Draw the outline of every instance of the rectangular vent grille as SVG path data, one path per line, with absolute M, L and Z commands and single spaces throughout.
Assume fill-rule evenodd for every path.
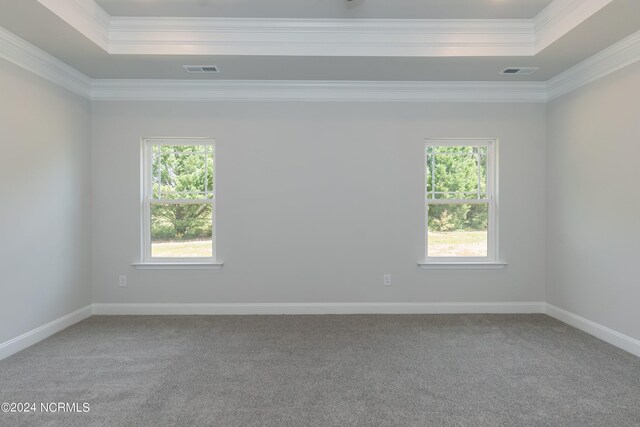
M 218 73 L 219 71 L 218 67 L 213 65 L 185 65 L 183 66 L 186 71 L 190 73 Z
M 500 72 L 500 74 L 511 75 L 530 75 L 532 74 L 540 68 L 538 67 L 508 67 Z

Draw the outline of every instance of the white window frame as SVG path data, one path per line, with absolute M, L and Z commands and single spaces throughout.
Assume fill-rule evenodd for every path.
M 424 247 L 425 255 L 425 261 L 418 264 L 426 268 L 431 267 L 455 267 L 459 266 L 494 267 L 501 267 L 507 264 L 499 261 L 498 232 L 498 140 L 490 138 L 456 138 L 439 138 L 437 139 L 426 139 L 424 147 L 424 169 L 423 173 L 425 206 L 425 243 Z M 427 189 L 426 168 L 428 156 L 426 148 L 436 146 L 472 146 L 487 147 L 487 176 L 486 199 L 427 199 Z M 428 251 L 429 237 L 428 220 L 429 204 L 450 204 L 452 203 L 481 204 L 488 204 L 487 247 L 487 256 L 477 257 L 428 257 Z
M 160 266 L 173 266 L 177 268 L 210 266 L 218 267 L 223 264 L 216 259 L 216 192 L 217 184 L 215 175 L 216 171 L 216 162 L 215 139 L 209 138 L 197 138 L 192 137 L 188 138 L 142 138 L 141 193 L 141 226 L 142 230 L 141 249 L 141 262 L 132 265 L 141 268 Z M 212 257 L 153 257 L 151 251 L 151 215 L 150 208 L 153 203 L 178 203 L 197 204 L 210 203 L 212 208 Z M 153 199 L 153 180 L 151 175 L 153 168 L 153 147 L 157 145 L 205 145 L 211 147 L 213 158 L 214 185 L 212 191 L 212 198 L 206 199 Z

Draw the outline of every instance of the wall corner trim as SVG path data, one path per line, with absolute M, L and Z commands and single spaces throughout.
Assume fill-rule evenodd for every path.
M 0 360 L 10 356 L 47 338 L 54 334 L 63 330 L 89 317 L 93 314 L 93 304 L 89 305 L 52 321 L 0 344 Z
M 545 313 L 550 316 L 560 321 L 583 331 L 614 346 L 622 349 L 630 353 L 640 357 L 640 340 L 638 340 L 611 329 L 553 305 L 546 303 Z

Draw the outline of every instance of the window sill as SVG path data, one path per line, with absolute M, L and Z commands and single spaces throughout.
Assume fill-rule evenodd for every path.
M 421 269 L 500 269 L 505 268 L 508 264 L 505 262 L 429 262 L 423 261 L 425 262 L 417 262 Z
M 131 264 L 134 268 L 144 270 L 153 270 L 157 269 L 174 270 L 192 270 L 215 269 L 221 269 L 223 265 L 223 261 L 218 261 L 214 262 L 153 262 L 133 263 Z

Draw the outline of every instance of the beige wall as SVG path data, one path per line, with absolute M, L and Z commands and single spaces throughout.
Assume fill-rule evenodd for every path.
M 92 302 L 90 282 L 90 143 L 90 105 L 88 101 L 13 64 L 0 59 L 0 139 L 2 146 L 0 157 L 0 272 L 0 343 L 17 336 L 88 305 Z
M 544 301 L 545 259 L 545 108 L 544 104 L 465 103 L 193 102 L 93 102 L 92 125 L 93 221 L 93 279 L 95 303 L 272 302 L 520 302 Z M 136 271 L 129 265 L 139 259 L 140 138 L 147 136 L 201 136 L 217 138 L 218 254 L 225 264 L 220 271 Z M 510 263 L 505 270 L 471 271 L 421 271 L 416 264 L 424 255 L 423 140 L 427 137 L 496 137 L 500 139 L 500 242 L 504 259 Z M 118 287 L 118 274 L 129 275 L 129 287 Z M 393 274 L 393 287 L 383 287 L 383 274 Z
M 636 63 L 556 100 L 548 105 L 548 124 L 547 189 L 548 197 L 547 258 L 548 262 L 547 301 L 551 304 L 640 340 L 640 281 L 637 270 L 640 253 L 640 169 L 638 165 L 640 158 L 640 63 Z

